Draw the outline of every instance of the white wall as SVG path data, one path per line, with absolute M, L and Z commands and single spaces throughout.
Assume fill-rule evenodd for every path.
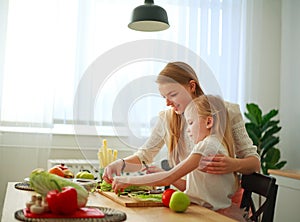
M 247 1 L 247 18 L 246 43 L 246 59 L 245 63 L 246 69 L 246 77 L 244 85 L 245 89 L 245 101 L 257 103 L 262 109 L 264 113 L 274 108 L 279 109 L 280 85 L 280 74 L 281 30 L 281 0 L 264 0 L 262 1 Z
M 287 160 L 287 164 L 284 168 L 300 169 L 300 151 L 299 147 L 300 141 L 298 134 L 300 123 L 300 89 L 299 85 L 300 81 L 300 17 L 299 13 L 300 9 L 300 1 L 296 0 L 265 0 L 261 1 L 249 1 L 248 4 L 252 4 L 252 13 L 251 9 L 248 16 L 249 22 L 248 21 L 249 28 L 247 31 L 247 58 L 245 90 L 246 101 L 254 102 L 260 105 L 264 113 L 273 109 L 279 109 L 279 118 L 282 129 L 279 134 L 280 138 L 280 142 L 277 146 L 281 151 L 281 160 Z
M 281 124 L 283 128 L 281 135 L 281 148 L 283 157 L 288 161 L 286 168 L 295 168 L 300 169 L 300 139 L 299 135 L 300 127 L 300 54 L 300 1 L 296 0 L 282 0 L 282 20 L 281 65 L 280 104 L 280 114 Z

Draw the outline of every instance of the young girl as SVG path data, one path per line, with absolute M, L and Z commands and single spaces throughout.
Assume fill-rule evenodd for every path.
M 154 173 L 141 176 L 115 177 L 113 183 L 113 188 L 115 192 L 130 185 L 140 185 L 163 186 L 169 185 L 186 175 L 187 175 L 185 188 L 185 192 L 190 198 L 191 202 L 204 206 L 213 210 L 218 210 L 227 208 L 231 206 L 231 197 L 237 189 L 237 180 L 234 173 L 220 174 L 221 175 L 210 174 L 202 171 L 202 163 L 201 161 L 203 157 L 211 157 L 220 154 L 234 158 L 233 141 L 232 131 L 230 125 L 228 114 L 225 106 L 223 100 L 218 97 L 209 95 L 207 96 L 203 95 L 193 100 L 185 109 L 184 116 L 187 122 L 187 132 L 190 139 L 195 145 L 190 155 L 184 160 L 174 167 L 169 171 Z

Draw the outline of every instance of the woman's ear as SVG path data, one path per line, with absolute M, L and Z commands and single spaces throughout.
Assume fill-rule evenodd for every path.
M 196 88 L 196 84 L 195 80 L 191 80 L 189 81 L 190 89 L 192 92 L 195 92 Z
M 207 129 L 211 129 L 213 127 L 214 121 L 213 117 L 212 116 L 208 116 L 207 119 L 206 123 L 206 127 Z

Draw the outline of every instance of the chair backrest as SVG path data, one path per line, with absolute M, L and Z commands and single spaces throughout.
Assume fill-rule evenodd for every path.
M 271 222 L 273 221 L 275 206 L 278 187 L 276 183 L 276 179 L 270 176 L 265 175 L 257 173 L 255 173 L 248 175 L 242 175 L 241 186 L 244 190 L 241 203 L 240 208 L 244 208 L 246 211 L 250 212 L 250 217 L 251 221 L 257 222 L 259 217 L 261 217 L 261 222 Z M 254 202 L 252 198 L 252 193 L 255 193 L 264 197 L 264 202 L 256 209 Z
M 171 168 L 169 165 L 169 163 L 167 159 L 163 159 L 161 162 L 161 168 L 165 170 L 165 171 L 169 171 Z
M 161 162 L 161 168 L 166 171 L 168 171 L 172 168 L 169 166 L 169 163 L 167 159 L 163 159 Z M 169 186 L 165 186 L 164 188 L 165 190 L 171 187 Z

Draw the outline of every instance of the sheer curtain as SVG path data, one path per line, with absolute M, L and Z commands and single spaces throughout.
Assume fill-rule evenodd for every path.
M 18 126 L 25 126 L 52 127 L 57 124 L 74 124 L 74 122 L 85 125 L 110 126 L 113 120 L 113 114 L 117 96 L 124 92 L 130 93 L 129 88 L 134 89 L 134 93 L 142 92 L 147 85 L 137 84 L 136 80 L 153 75 L 157 75 L 167 62 L 155 59 L 134 61 L 115 68 L 111 73 L 99 73 L 107 76 L 103 79 L 103 84 L 95 86 L 95 80 L 91 78 L 84 87 L 85 95 L 81 100 L 91 108 L 85 110 L 84 117 L 77 121 L 74 113 L 76 92 L 86 72 L 99 57 L 108 54 L 113 49 L 123 44 L 144 39 L 164 40 L 175 43 L 192 51 L 201 57 L 211 69 L 219 85 L 224 99 L 234 102 L 241 102 L 242 89 L 238 86 L 243 79 L 243 73 L 239 63 L 243 46 L 243 39 L 241 35 L 244 23 L 243 16 L 243 0 L 205 0 L 197 1 L 163 0 L 154 2 L 167 10 L 171 27 L 163 32 L 147 33 L 139 32 L 128 29 L 127 25 L 133 9 L 144 2 L 139 0 L 126 1 L 122 0 L 26 0 L 3 0 L 2 4 L 1 19 L 0 48 L 1 93 L 0 108 L 1 125 Z M 124 113 L 138 137 L 146 137 L 159 111 L 166 108 L 164 101 L 155 90 L 151 88 L 151 93 L 147 93 L 135 99 Z M 209 80 L 199 78 L 204 88 L 209 84 Z M 122 118 L 118 124 L 123 125 L 129 123 L 122 123 Z M 129 56 L 131 51 L 123 52 Z

